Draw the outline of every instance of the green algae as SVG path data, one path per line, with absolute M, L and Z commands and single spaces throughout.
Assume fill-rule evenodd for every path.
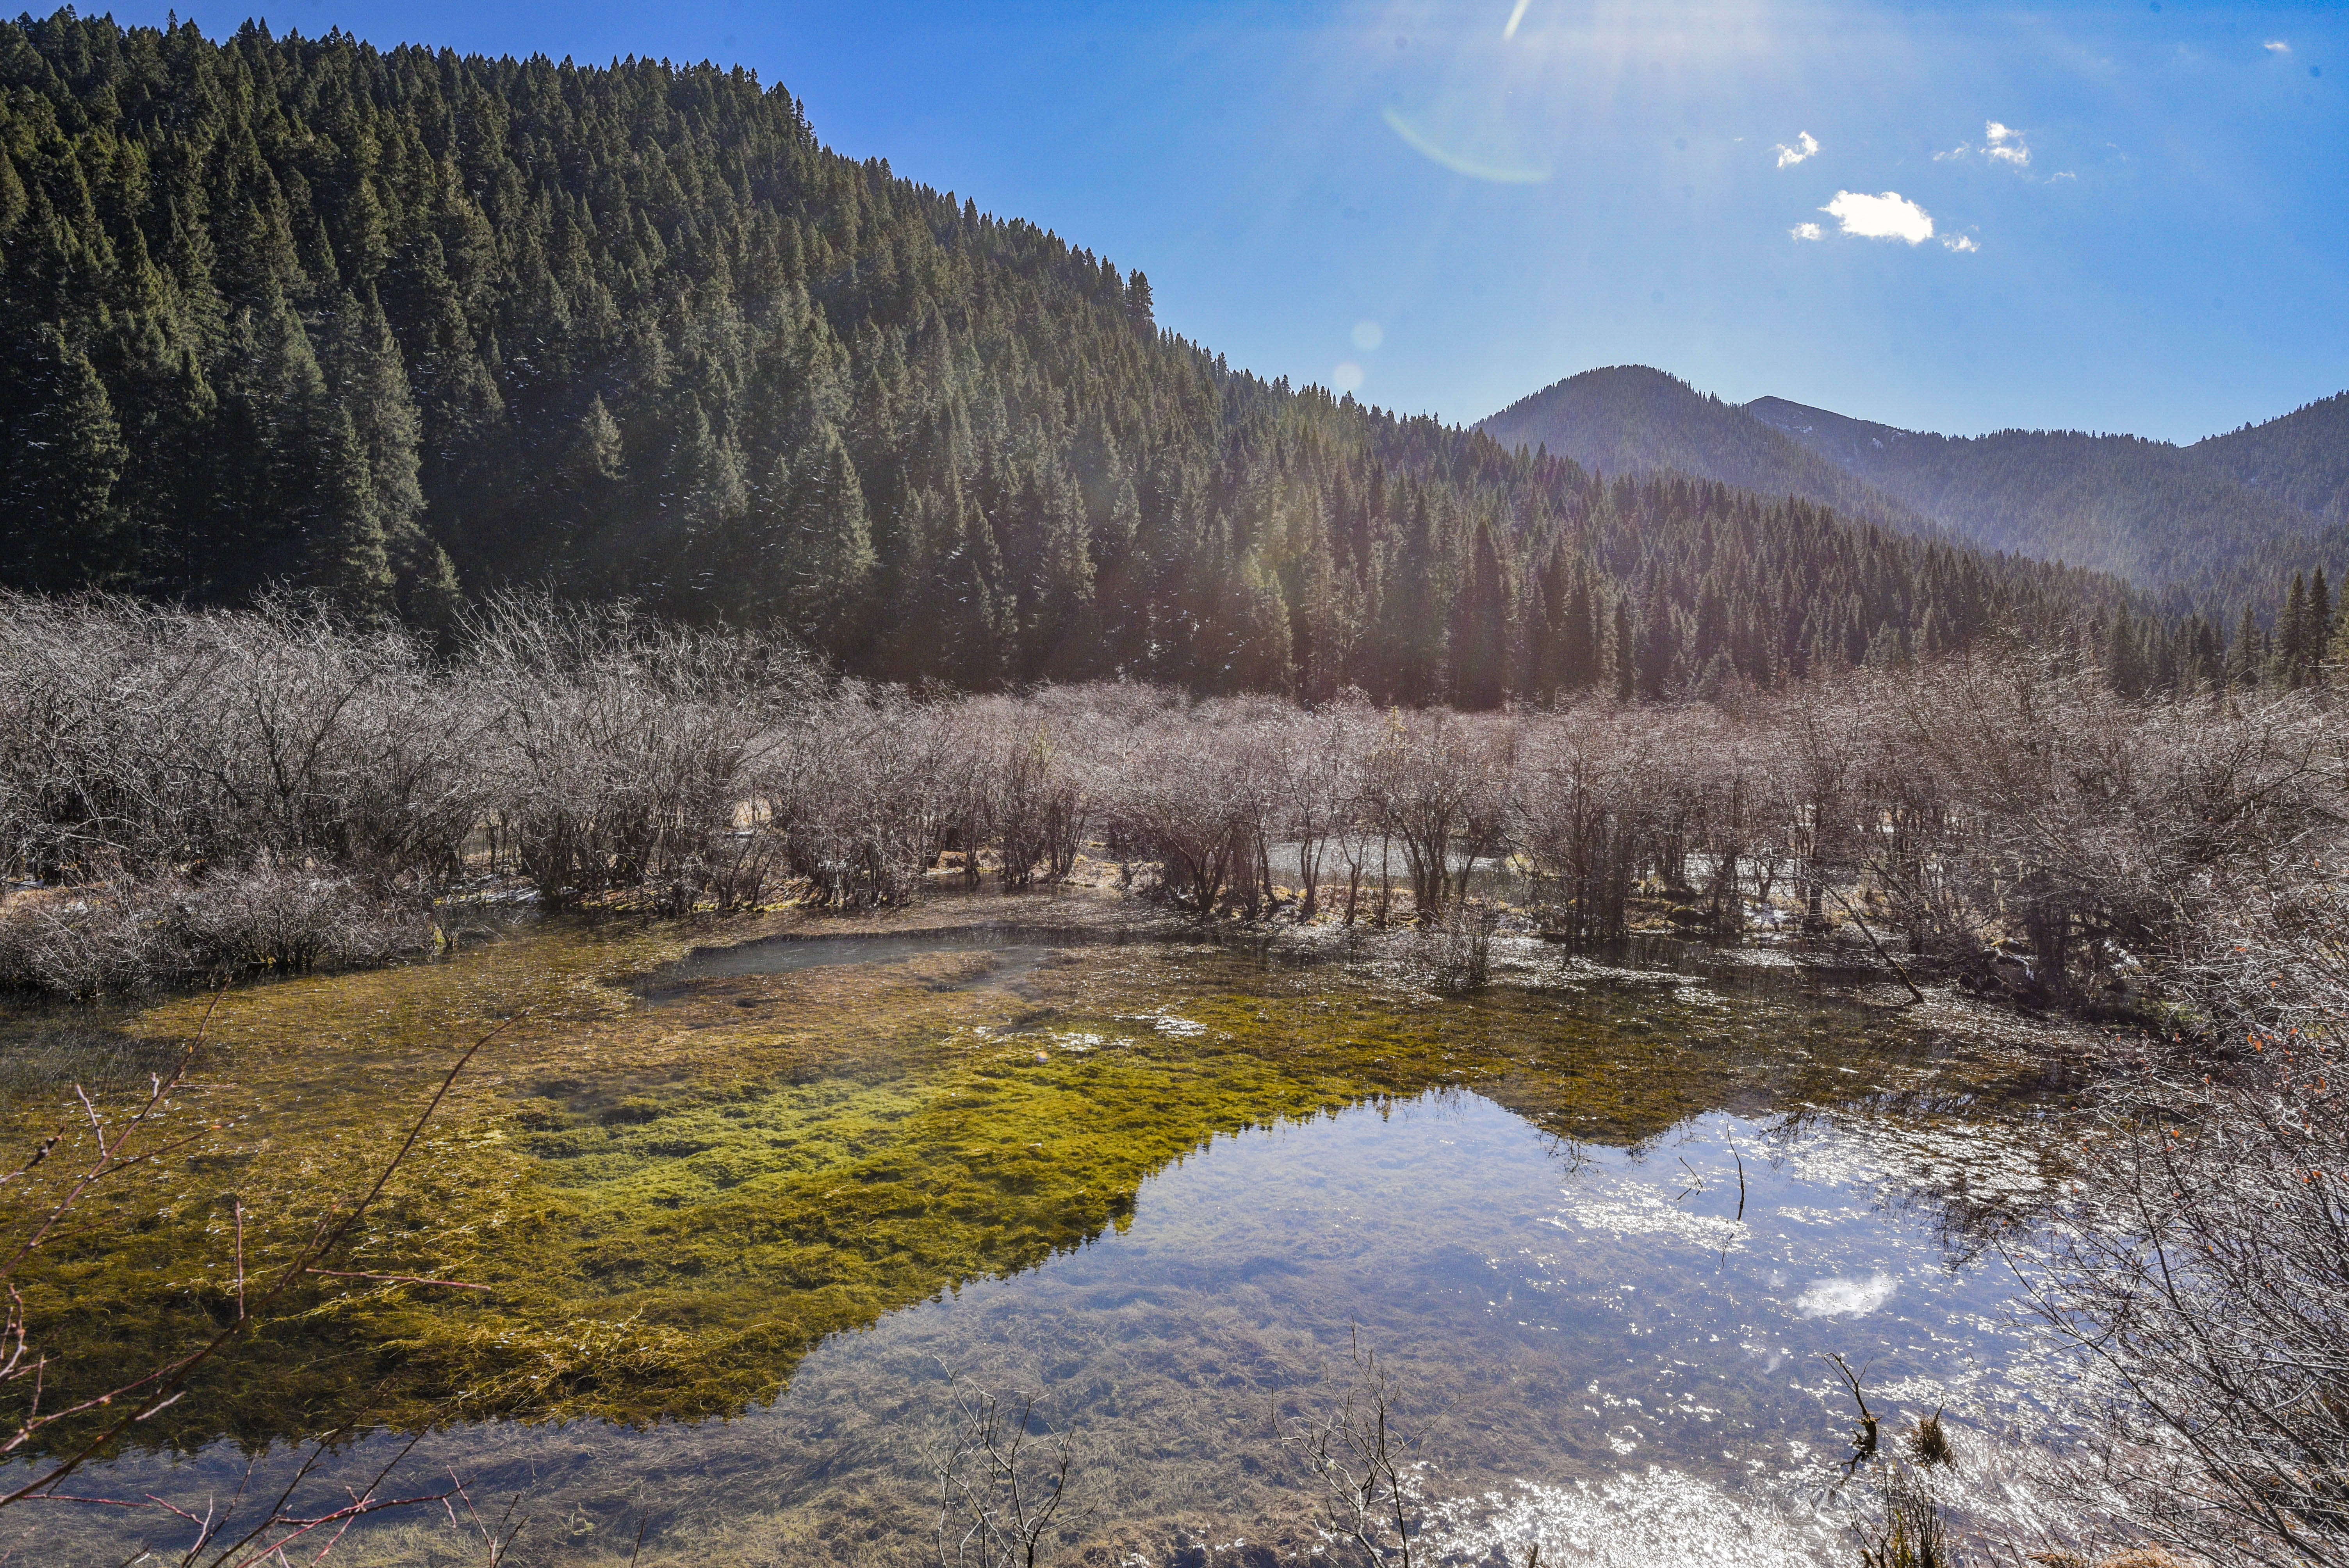
M 813 1346 L 910 1304 L 1039 1264 L 1123 1222 L 1144 1180 L 1219 1135 L 1454 1086 L 1485 1094 L 1563 1141 L 1638 1146 L 1708 1108 L 1744 1111 L 1995 1088 L 2015 1063 L 1949 1049 L 1863 1008 L 1791 995 L 1725 1000 L 1692 987 L 1500 988 L 1473 999 L 1436 998 L 1376 965 L 1299 965 L 1257 951 L 1164 945 L 1070 949 L 1010 987 L 988 983 L 993 960 L 971 951 L 700 982 L 654 1006 L 636 985 L 709 934 L 700 928 L 544 925 L 431 965 L 259 986 L 224 999 L 186 1114 L 222 1124 L 188 1159 L 125 1188 L 79 1243 L 60 1247 L 28 1285 L 72 1306 L 36 1321 L 83 1378 L 119 1371 L 204 1332 L 230 1311 L 229 1198 L 246 1203 L 248 1264 L 257 1277 L 393 1144 L 458 1045 L 483 1027 L 506 1025 L 368 1222 L 347 1266 L 488 1287 L 305 1285 L 285 1316 L 142 1437 L 182 1448 L 226 1435 L 251 1444 L 350 1424 L 409 1427 L 493 1415 L 634 1422 L 730 1414 L 774 1396 Z M 200 1004 L 191 998 L 111 1021 L 128 1039 L 191 1033 Z M 35 1126 L 57 1098 L 26 1091 L 11 1101 L 17 1120 Z

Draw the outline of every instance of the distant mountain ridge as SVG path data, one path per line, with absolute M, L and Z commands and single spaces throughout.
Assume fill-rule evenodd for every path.
M 2204 439 L 2187 449 L 2206 465 L 2336 526 L 2349 521 L 2349 390 L 2307 405 L 2281 418 Z
M 1978 545 L 2112 572 L 2153 592 L 2199 599 L 2272 598 L 2277 576 L 2325 557 L 2323 522 L 2308 511 L 2241 482 L 2194 450 L 2141 438 L 2067 431 L 2002 430 L 1973 438 L 1914 432 L 1765 397 L 1745 406 L 1745 411 Z
M 1507 445 L 1540 446 L 1609 472 L 1673 471 L 1806 499 L 1910 531 L 1949 535 L 1977 546 L 2116 573 L 2175 607 L 2272 603 L 2277 583 L 2301 568 L 2349 562 L 2349 393 L 2311 404 L 2289 415 L 2183 448 L 2137 437 L 2009 429 L 1973 438 L 1915 432 L 1771 397 L 1734 406 L 1647 366 L 1619 366 L 1583 373 L 1521 400 L 1477 427 Z
M 1929 518 L 1742 408 L 1660 370 L 1633 365 L 1592 370 L 1552 385 L 1483 421 L 1477 428 L 1507 447 L 1540 447 L 1605 474 L 1677 472 L 1717 480 L 1769 496 L 1794 496 L 1917 533 L 1938 532 Z

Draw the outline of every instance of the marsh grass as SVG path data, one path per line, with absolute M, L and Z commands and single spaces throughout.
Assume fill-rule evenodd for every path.
M 1895 1461 L 1881 1467 L 1874 1491 L 1872 1514 L 1854 1526 L 1861 1541 L 1860 1553 L 1863 1568 L 1957 1568 L 1960 1558 L 1941 1502 L 1923 1470 Z

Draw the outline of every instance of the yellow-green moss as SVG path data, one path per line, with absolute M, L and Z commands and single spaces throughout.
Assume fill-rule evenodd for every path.
M 496 1020 L 513 1020 L 478 1061 L 341 1267 L 461 1280 L 488 1290 L 307 1283 L 298 1304 L 156 1428 L 153 1440 L 261 1439 L 361 1419 L 401 1425 L 487 1413 L 636 1420 L 732 1412 L 774 1394 L 820 1339 L 975 1279 L 1030 1267 L 1123 1221 L 1144 1178 L 1217 1134 L 1449 1084 L 1475 1089 L 1564 1139 L 1627 1145 L 1655 1137 L 1697 1109 L 1830 1102 L 1999 1074 L 1998 1060 L 1962 1064 L 1850 1006 L 1717 999 L 1651 985 L 1435 999 L 1374 974 L 1208 948 L 1073 948 L 1004 989 L 979 952 L 708 981 L 656 1004 L 630 986 L 704 934 L 693 929 L 546 925 L 427 966 L 283 982 L 229 995 L 180 1119 L 225 1123 L 199 1147 L 116 1191 L 95 1226 L 28 1278 L 44 1333 L 81 1382 L 132 1365 L 218 1321 L 232 1296 L 231 1193 L 243 1198 L 255 1278 L 392 1147 L 457 1048 Z M 191 998 L 107 1022 L 131 1036 L 190 1034 L 202 1004 Z M 57 1088 L 16 1094 L 13 1119 L 27 1130 L 57 1109 Z

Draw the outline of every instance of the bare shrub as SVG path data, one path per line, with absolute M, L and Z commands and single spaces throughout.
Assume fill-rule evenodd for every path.
M 73 881 L 204 862 L 329 861 L 364 876 L 452 876 L 481 805 L 476 719 L 450 707 L 422 650 L 397 632 L 353 629 L 295 600 L 270 601 L 254 613 L 201 614 L 101 597 L 59 601 L 10 595 L 0 602 L 0 832 L 18 870 L 43 882 Z
M 1564 722 L 1537 728 L 1520 773 L 1517 841 L 1527 861 L 1543 924 L 1580 947 L 1618 939 L 1629 929 L 1629 901 L 1640 857 L 1633 784 L 1611 717 L 1585 710 Z
M 999 699 L 984 704 L 990 727 L 993 798 L 990 818 L 1001 848 L 1002 882 L 1007 892 L 1026 889 L 1040 878 L 1048 883 L 1064 881 L 1071 869 L 1095 804 L 1088 737 L 1070 715 L 1046 716 Z
M 1008 890 L 1066 879 L 1092 831 L 1155 892 L 1193 913 L 1268 917 L 1293 867 L 1307 920 L 1341 892 L 1343 919 L 1389 919 L 1399 861 L 1417 921 L 1433 931 L 1484 864 L 1520 857 L 1546 928 L 1579 944 L 1620 938 L 1645 907 L 1690 933 L 1734 937 L 1756 903 L 1774 925 L 1787 890 L 1814 936 L 1837 924 L 1904 939 L 1912 963 L 2046 1000 L 2133 1007 L 2245 865 L 2263 865 L 2340 814 L 2344 763 L 2318 696 L 2294 691 L 2127 700 L 2074 657 L 1992 645 L 1926 667 L 1870 669 L 1713 703 L 1636 707 L 1598 700 L 1533 717 L 1389 711 L 1336 699 L 1312 713 L 1265 697 L 1197 702 L 1123 684 L 943 699 L 822 679 L 791 644 L 763 635 L 677 629 L 631 612 L 509 595 L 471 613 L 445 665 L 396 633 L 347 626 L 293 599 L 243 614 L 198 614 L 110 600 L 9 599 L 0 621 L 0 838 L 16 872 L 47 886 L 106 883 L 108 908 L 132 909 L 129 882 L 297 867 L 412 908 L 482 872 L 520 872 L 551 906 L 611 900 L 671 911 L 753 908 L 789 892 L 844 907 L 904 902 L 950 851 L 971 887 L 992 855 Z M 176 967 L 163 958 L 109 967 L 97 917 L 43 943 L 92 944 L 88 975 Z M 298 964 L 299 932 L 258 944 Z
M 1482 901 L 1454 900 L 1447 906 L 1433 939 L 1433 967 L 1437 988 L 1453 993 L 1468 993 L 1483 989 L 1490 984 L 1493 939 L 1499 924 L 1499 910 Z
M 1277 1402 L 1273 1414 L 1274 1436 L 1320 1486 L 1310 1522 L 1324 1538 L 1370 1568 L 1406 1567 L 1429 1558 L 1418 1542 L 1428 1517 L 1423 1479 L 1426 1464 L 1418 1452 L 1448 1405 L 1415 1410 L 1413 1392 L 1357 1342 L 1342 1383 L 1324 1369 L 1322 1408 L 1284 1417 Z
M 1460 859 L 1456 886 L 1464 891 L 1475 861 L 1502 851 L 1508 773 L 1514 762 L 1514 727 L 1506 721 L 1468 719 L 1444 710 L 1410 714 L 1394 709 L 1364 767 L 1362 795 L 1366 810 L 1381 831 L 1401 847 L 1411 877 L 1416 918 L 1423 926 L 1434 926 L 1455 891 L 1454 860 Z
M 1161 722 L 1130 734 L 1118 762 L 1119 782 L 1115 810 L 1123 833 L 1142 854 L 1159 864 L 1158 892 L 1179 908 L 1202 917 L 1214 913 L 1235 877 L 1254 875 L 1247 827 L 1235 808 L 1237 766 L 1222 744 L 1224 736 L 1204 726 L 1195 734 L 1177 723 Z
M 746 788 L 755 800 L 765 841 L 782 847 L 792 874 L 803 879 L 820 902 L 843 908 L 905 903 L 915 896 L 926 867 L 984 804 L 985 782 L 977 760 L 958 752 L 960 738 L 935 707 L 895 693 L 851 686 L 785 720 L 782 733 L 752 761 Z
M 2224 914 L 2230 869 L 2263 868 L 2308 832 L 2339 819 L 2343 762 L 2319 708 L 2302 694 L 2276 693 L 2234 703 L 2203 696 L 2135 702 L 2113 695 L 2089 669 L 2013 651 L 1856 683 L 1841 718 L 1849 744 L 1843 792 L 1848 822 L 1874 821 L 1877 831 L 1846 830 L 1826 857 L 1884 890 L 1914 949 L 1974 965 L 2000 938 L 2018 938 L 2030 955 L 2033 989 L 2064 995 L 2126 978 L 2116 967 L 2196 952 L 2202 921 Z
M 1952 1568 L 1961 1561 L 1932 1483 L 1924 1470 L 1894 1461 L 1882 1467 L 1868 1512 L 1854 1527 L 1860 1539 L 1862 1568 Z
M 781 721 L 808 700 L 813 677 L 792 645 L 756 636 L 702 633 L 659 624 L 624 606 L 583 608 L 518 596 L 498 599 L 466 618 L 460 636 L 473 702 L 484 715 L 493 841 L 552 905 L 569 903 L 621 889 L 650 888 L 658 906 L 682 911 L 714 892 L 728 904 L 756 903 L 782 854 L 785 834 L 752 789 L 771 753 L 792 738 Z
M 999 1395 L 963 1381 L 948 1370 L 947 1386 L 952 1412 L 947 1434 L 928 1458 L 940 1492 L 934 1535 L 939 1568 L 1033 1568 L 1045 1550 L 1089 1516 L 1092 1509 L 1078 1497 L 1078 1451 L 1073 1431 L 1050 1420 L 1042 1401 L 1035 1394 Z
M 2341 1030 L 2349 1012 L 2349 965 L 2339 939 L 2349 888 L 2333 876 L 2246 903 L 2195 978 L 2215 1016 L 2210 1035 L 2147 1044 L 2140 1069 L 2107 1088 L 2052 1243 L 2023 1269 L 2036 1308 L 2080 1349 L 2104 1396 L 2103 1422 L 2086 1462 L 2060 1475 L 2079 1514 L 2120 1539 L 2146 1540 L 2221 1564 L 2349 1563 L 2349 1117 Z
M 78 996 L 126 992 L 160 984 L 225 980 L 266 973 L 303 972 L 322 963 L 367 964 L 421 948 L 430 940 L 430 921 L 415 900 L 388 902 L 347 876 L 263 864 L 245 871 L 215 871 L 198 882 L 171 872 L 141 880 L 123 877 L 48 896 L 17 898 L 0 916 L 0 984 Z
M 1334 841 L 1348 871 L 1347 923 L 1351 923 L 1365 867 L 1345 846 L 1360 820 L 1362 733 L 1371 715 L 1362 704 L 1332 702 L 1299 722 L 1288 725 L 1278 749 L 1279 773 L 1274 791 L 1278 834 L 1295 847 L 1300 894 L 1299 919 L 1310 922 L 1320 913 L 1324 868 Z

